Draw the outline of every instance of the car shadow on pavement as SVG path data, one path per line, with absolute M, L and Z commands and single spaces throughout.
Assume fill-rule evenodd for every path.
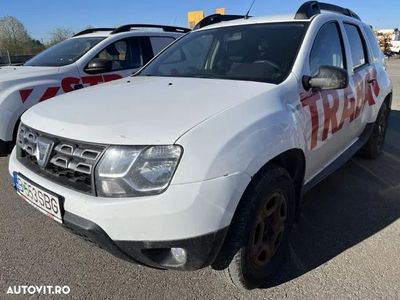
M 400 111 L 392 111 L 383 154 L 377 160 L 368 160 L 355 157 L 339 170 L 330 176 L 305 195 L 305 201 L 299 222 L 295 227 L 292 233 L 292 241 L 290 247 L 291 258 L 279 272 L 269 287 L 276 286 L 296 278 L 318 267 L 385 228 L 400 218 L 400 158 Z

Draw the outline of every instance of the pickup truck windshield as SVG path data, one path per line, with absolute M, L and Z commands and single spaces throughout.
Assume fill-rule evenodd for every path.
M 60 43 L 53 46 L 37 55 L 28 61 L 23 65 L 27 66 L 56 66 L 54 67 L 64 66 L 75 62 L 94 46 L 104 39 L 103 37 L 88 37 L 84 38 L 74 38 L 66 40 Z
M 221 27 L 213 29 L 196 31 L 190 33 L 173 44 L 157 57 L 137 75 L 142 76 L 189 77 L 257 81 L 277 84 L 283 81 L 289 74 L 293 65 L 305 32 L 305 23 L 294 22 L 290 23 L 274 23 Z

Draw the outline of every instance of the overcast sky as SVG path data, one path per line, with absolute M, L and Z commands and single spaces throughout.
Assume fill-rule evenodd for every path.
M 225 7 L 228 14 L 244 14 L 253 0 L 142 0 L 98 0 L 94 1 L 88 0 L 69 0 L 65 1 L 49 0 L 0 0 L 0 16 L 15 16 L 23 23 L 32 37 L 46 41 L 51 31 L 56 27 L 62 27 L 69 28 L 76 32 L 90 25 L 97 27 L 106 27 L 132 23 L 149 23 L 170 24 L 182 26 L 187 26 L 187 12 L 193 10 L 204 10 L 207 15 L 213 13 L 217 7 Z M 400 27 L 400 0 L 385 0 L 381 1 L 363 0 L 332 1 L 326 0 L 329 2 L 347 7 L 355 11 L 366 22 L 378 28 L 389 28 Z M 257 0 L 251 14 L 255 16 L 274 14 L 283 14 L 294 13 L 304 1 L 290 0 L 273 1 Z

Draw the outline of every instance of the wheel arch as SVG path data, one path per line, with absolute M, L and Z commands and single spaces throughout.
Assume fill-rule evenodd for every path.
M 247 186 L 238 203 L 227 234 L 224 238 L 221 248 L 215 260 L 211 265 L 212 268 L 216 270 L 224 270 L 232 259 L 234 253 L 238 250 L 238 246 L 230 233 L 230 232 L 237 224 L 235 222 L 238 213 L 245 202 L 243 202 L 247 195 L 254 187 L 271 166 L 278 166 L 285 169 L 293 180 L 295 187 L 296 198 L 295 217 L 295 221 L 298 217 L 302 196 L 305 171 L 305 156 L 303 150 L 297 148 L 293 148 L 287 150 L 271 159 L 267 162 L 256 172 Z
M 387 104 L 388 108 L 391 110 L 392 103 L 392 99 L 393 95 L 392 90 L 385 98 L 383 102 Z
M 246 191 L 250 186 L 250 185 L 258 180 L 264 173 L 268 171 L 268 167 L 272 164 L 279 166 L 283 168 L 288 172 L 292 179 L 295 187 L 296 197 L 296 218 L 298 214 L 300 209 L 303 191 L 304 179 L 305 174 L 306 162 L 305 155 L 302 149 L 296 148 L 291 149 L 287 150 L 276 156 L 267 162 L 252 176 L 252 180 L 246 188 Z

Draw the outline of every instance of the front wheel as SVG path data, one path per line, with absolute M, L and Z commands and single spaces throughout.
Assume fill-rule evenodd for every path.
M 295 191 L 292 179 L 286 170 L 277 166 L 271 165 L 257 181 L 246 192 L 240 203 L 231 225 L 223 251 L 233 251 L 233 257 L 229 264 L 221 273 L 222 277 L 234 285 L 240 288 L 250 289 L 266 285 L 287 257 L 288 250 L 289 234 L 294 221 L 295 209 Z

